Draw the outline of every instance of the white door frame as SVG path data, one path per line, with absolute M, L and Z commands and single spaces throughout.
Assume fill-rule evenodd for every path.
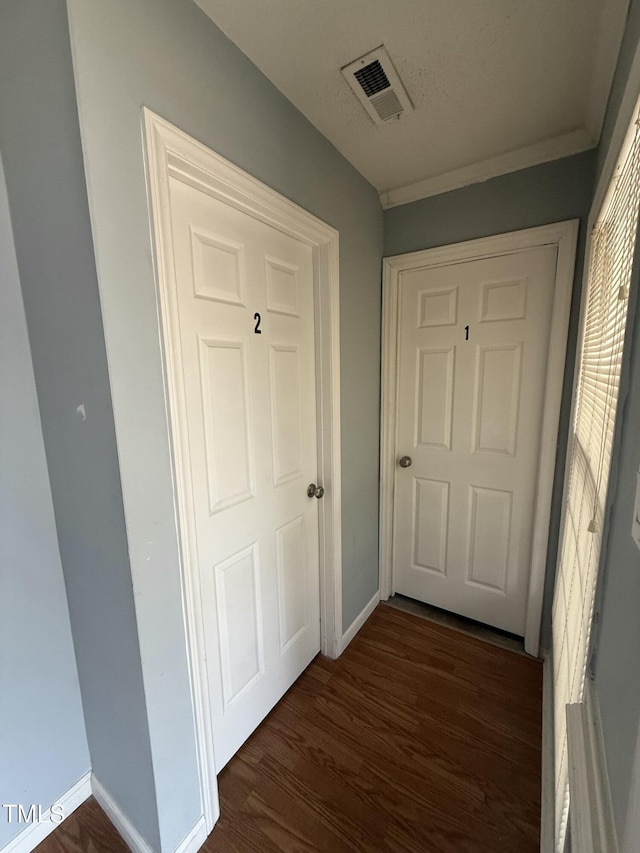
M 397 371 L 398 365 L 398 313 L 400 273 L 416 267 L 432 268 L 465 261 L 478 260 L 548 245 L 556 245 L 558 250 L 547 370 L 546 375 L 532 540 L 531 567 L 527 604 L 525 635 L 525 649 L 530 655 L 539 656 L 539 640 L 545 578 L 551 502 L 553 487 L 567 339 L 579 220 L 563 222 L 406 254 L 385 258 L 383 269 L 381 440 L 380 545 L 380 586 L 382 600 L 388 599 L 395 590 L 392 576 L 394 487 L 398 449 L 396 445 L 398 393 Z
M 144 107 L 143 116 L 149 202 L 162 345 L 165 386 L 173 468 L 175 504 L 191 686 L 195 719 L 202 805 L 208 830 L 213 827 L 219 812 L 202 615 L 197 566 L 192 501 L 184 476 L 189 464 L 184 393 L 179 379 L 182 369 L 177 322 L 177 300 L 174 269 L 169 186 L 169 177 L 177 179 L 313 247 L 317 393 L 318 476 L 326 491 L 319 505 L 321 652 L 330 657 L 338 657 L 342 629 L 341 496 L 339 353 L 339 293 L 338 232 Z

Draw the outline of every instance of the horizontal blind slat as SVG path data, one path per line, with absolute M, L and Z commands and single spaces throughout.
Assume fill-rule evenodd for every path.
M 581 701 L 586 672 L 597 575 L 601 549 L 603 521 L 611 460 L 628 303 L 628 294 L 634 256 L 640 194 L 640 142 L 637 124 L 625 161 L 616 170 L 615 185 L 607 196 L 609 202 L 596 224 L 591 238 L 584 310 L 585 315 L 578 361 L 579 369 L 574 388 L 575 401 L 565 499 L 563 532 L 560 544 L 553 607 L 554 699 L 556 778 L 556 842 L 563 843 L 569 794 L 565 705 Z

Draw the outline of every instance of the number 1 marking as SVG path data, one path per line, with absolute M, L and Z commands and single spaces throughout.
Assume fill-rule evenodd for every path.
M 465 340 L 469 341 L 469 332 L 470 326 L 468 325 L 466 326 L 465 327 Z

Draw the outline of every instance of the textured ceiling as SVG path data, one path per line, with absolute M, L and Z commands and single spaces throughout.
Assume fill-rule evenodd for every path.
M 422 182 L 430 188 L 465 183 L 593 146 L 597 144 L 629 0 L 196 0 L 199 6 L 380 192 Z M 340 72 L 341 66 L 384 43 L 416 109 L 381 128 L 374 126 Z

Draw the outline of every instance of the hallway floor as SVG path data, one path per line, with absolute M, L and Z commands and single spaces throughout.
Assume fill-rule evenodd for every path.
M 387 851 L 418 853 L 537 853 L 539 845 L 542 681 L 542 663 L 381 603 L 338 662 L 318 656 L 219 776 L 221 818 L 203 849 L 207 853 Z M 88 800 L 37 848 L 38 853 L 125 853 L 126 848 L 93 799 Z

